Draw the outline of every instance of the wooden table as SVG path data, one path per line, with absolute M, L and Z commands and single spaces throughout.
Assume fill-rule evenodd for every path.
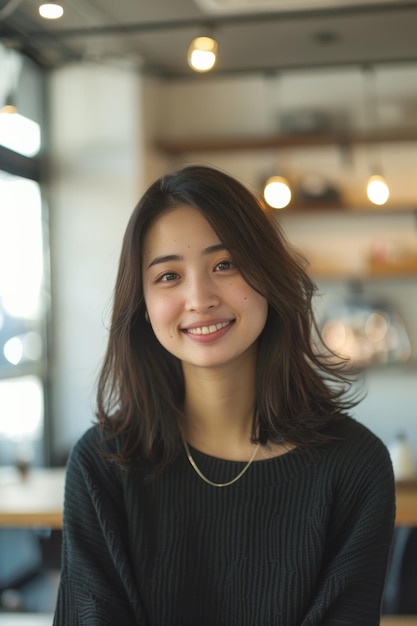
M 417 616 L 413 615 L 413 616 L 383 616 L 380 622 L 380 626 L 417 626 Z
M 417 478 L 409 480 L 396 482 L 396 506 L 397 510 L 396 515 L 396 526 L 417 526 Z
M 45 527 L 53 529 L 62 529 L 62 522 L 65 473 L 65 468 L 41 469 L 34 469 L 30 470 L 26 479 L 22 480 L 16 468 L 0 468 L 0 527 L 28 528 L 39 527 Z M 417 526 L 417 479 L 398 482 L 396 487 L 397 505 L 396 525 Z M 417 626 L 417 616 L 384 616 L 381 621 L 381 626 Z M 10 626 L 19 626 L 25 622 L 19 622 L 19 616 L 10 616 Z M 40 621 L 39 626 L 43 625 L 46 621 Z M 32 621 L 33 626 L 39 622 Z
M 63 499 L 65 475 L 65 468 L 45 468 L 31 469 L 26 479 L 22 480 L 16 469 L 11 467 L 0 467 L 0 527 L 38 527 L 42 526 L 54 529 L 62 528 Z M 417 478 L 411 480 L 398 482 L 396 488 L 397 506 L 396 525 L 417 526 Z
M 19 528 L 39 528 L 62 529 L 65 474 L 65 468 L 42 468 L 30 469 L 26 477 L 22 478 L 16 469 L 11 467 L 0 467 L 0 527 Z

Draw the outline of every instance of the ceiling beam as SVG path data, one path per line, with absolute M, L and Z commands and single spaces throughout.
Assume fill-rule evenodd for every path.
M 170 30 L 177 30 L 208 26 L 216 28 L 226 25 L 251 24 L 265 22 L 289 20 L 301 20 L 353 15 L 371 15 L 390 12 L 398 13 L 403 10 L 409 10 L 417 7 L 417 2 L 400 2 L 392 4 L 359 5 L 326 9 L 292 11 L 247 13 L 236 15 L 208 16 L 203 14 L 200 18 L 120 24 L 113 24 L 89 27 L 65 29 L 58 29 L 54 31 L 42 29 L 27 30 L 20 35 L 16 34 L 11 38 L 15 43 L 24 42 L 33 38 L 38 40 L 51 37 L 51 32 L 61 39 L 109 35 L 146 33 Z

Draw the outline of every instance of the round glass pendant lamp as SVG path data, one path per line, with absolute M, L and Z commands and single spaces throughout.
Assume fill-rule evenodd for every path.
M 378 175 L 374 175 L 369 178 L 367 185 L 367 195 L 370 201 L 374 204 L 378 205 L 382 205 L 386 203 L 389 197 L 389 189 L 387 184 L 385 180 L 382 176 Z
M 287 181 L 283 176 L 273 176 L 266 181 L 263 192 L 264 198 L 268 205 L 276 209 L 281 209 L 286 207 L 290 203 L 292 194 L 291 195 L 291 190 Z
M 211 70 L 215 64 L 217 59 L 218 43 L 211 37 L 203 36 L 193 39 L 188 50 L 187 59 L 190 68 L 198 72 L 206 72 Z

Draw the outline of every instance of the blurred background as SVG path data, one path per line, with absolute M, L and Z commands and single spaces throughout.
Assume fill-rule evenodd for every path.
M 413 463 L 417 455 L 417 134 L 417 2 L 304 0 L 165 0 L 62 0 L 63 15 L 55 20 L 40 16 L 38 0 L 0 0 L 0 289 L 0 466 L 64 467 L 70 448 L 94 420 L 94 388 L 106 341 L 113 286 L 123 233 L 132 209 L 147 185 L 164 172 L 189 162 L 221 167 L 261 195 L 269 178 L 287 193 L 287 200 L 270 200 L 290 240 L 305 256 L 318 287 L 316 302 L 318 320 L 328 343 L 362 369 L 359 384 L 368 394 L 353 415 L 392 447 L 400 434 L 408 443 Z M 189 65 L 201 36 L 206 53 L 217 56 L 213 67 L 197 71 Z M 367 188 L 371 176 L 377 184 L 377 195 Z

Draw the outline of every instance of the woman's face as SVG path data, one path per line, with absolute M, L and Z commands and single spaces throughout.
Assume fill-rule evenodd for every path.
M 161 214 L 151 226 L 144 239 L 142 272 L 145 303 L 153 330 L 160 343 L 172 354 L 189 366 L 210 368 L 223 366 L 243 358 L 254 358 L 256 342 L 265 325 L 268 309 L 267 300 L 248 284 L 234 265 L 230 254 L 205 218 L 195 209 L 187 205 L 180 205 Z

